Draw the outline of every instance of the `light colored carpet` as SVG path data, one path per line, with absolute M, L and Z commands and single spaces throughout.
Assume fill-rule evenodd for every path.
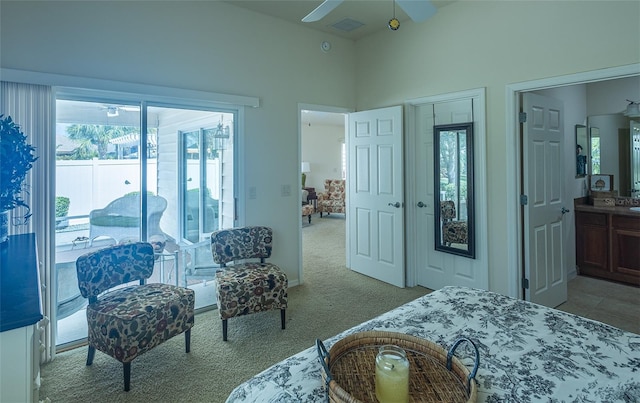
M 335 214 L 321 218 L 315 213 L 310 224 L 303 225 L 304 284 L 290 289 L 286 330 L 280 330 L 280 311 L 250 315 L 229 320 L 229 342 L 222 342 L 221 322 L 215 310 L 196 315 L 192 336 L 191 354 L 184 354 L 184 337 L 179 335 L 132 361 L 131 392 L 123 392 L 122 363 L 97 351 L 92 367 L 85 366 L 86 347 L 57 354 L 55 361 L 42 365 L 40 399 L 48 398 L 54 402 L 224 402 L 231 391 L 239 384 L 279 361 L 313 345 L 316 338 L 325 339 L 429 292 L 427 288 L 419 287 L 401 289 L 351 271 L 345 268 L 345 215 Z

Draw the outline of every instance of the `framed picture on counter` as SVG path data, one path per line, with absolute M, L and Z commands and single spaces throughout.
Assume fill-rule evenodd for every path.
M 613 175 L 599 174 L 595 175 L 589 175 L 589 189 L 593 191 L 613 191 Z

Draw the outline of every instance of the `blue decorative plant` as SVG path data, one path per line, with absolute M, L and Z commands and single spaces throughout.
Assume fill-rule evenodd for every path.
M 0 115 L 0 212 L 12 210 L 17 207 L 23 207 L 27 210 L 24 216 L 25 220 L 30 217 L 30 208 L 23 198 L 23 192 L 26 190 L 24 184 L 25 179 L 28 172 L 32 167 L 37 158 L 34 154 L 35 148 L 26 142 L 27 137 L 20 129 L 19 125 L 12 121 L 11 116 Z

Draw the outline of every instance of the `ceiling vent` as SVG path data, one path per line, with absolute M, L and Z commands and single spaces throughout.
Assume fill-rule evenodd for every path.
M 338 30 L 346 32 L 350 32 L 364 25 L 362 22 L 350 18 L 346 18 L 333 24 L 330 26 Z

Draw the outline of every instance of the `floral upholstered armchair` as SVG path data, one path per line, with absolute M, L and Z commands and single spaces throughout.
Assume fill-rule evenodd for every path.
M 455 203 L 450 200 L 441 201 L 441 218 L 443 222 L 442 227 L 442 231 L 443 243 L 448 246 L 455 243 L 460 244 L 468 244 L 468 228 L 467 221 L 456 221 L 457 216 L 456 211 Z
M 346 180 L 340 179 L 326 179 L 324 183 L 325 191 L 318 194 L 317 209 L 320 213 L 320 217 L 322 217 L 323 213 L 342 213 L 346 214 Z
M 285 314 L 288 303 L 288 280 L 286 274 L 277 266 L 271 263 L 267 263 L 265 259 L 271 257 L 273 236 L 271 228 L 260 226 L 249 226 L 239 228 L 225 229 L 213 232 L 211 236 L 211 249 L 214 263 L 220 264 L 220 270 L 216 272 L 216 284 L 218 311 L 223 327 L 223 340 L 227 342 L 227 320 L 233 317 L 272 310 L 281 309 L 281 328 L 285 330 Z
M 175 336 L 184 333 L 186 353 L 190 352 L 190 336 L 194 321 L 194 310 L 195 292 L 190 289 L 161 283 L 145 284 L 153 272 L 155 264 L 153 245 L 145 242 L 135 242 L 112 246 L 80 256 L 76 262 L 78 285 L 81 295 L 89 300 L 86 312 L 88 327 L 88 352 L 86 366 L 92 365 L 96 349 L 123 363 L 124 379 L 124 390 L 129 392 L 130 384 L 131 362 L 137 357 Z M 117 287 L 135 281 L 140 283 L 122 288 Z

